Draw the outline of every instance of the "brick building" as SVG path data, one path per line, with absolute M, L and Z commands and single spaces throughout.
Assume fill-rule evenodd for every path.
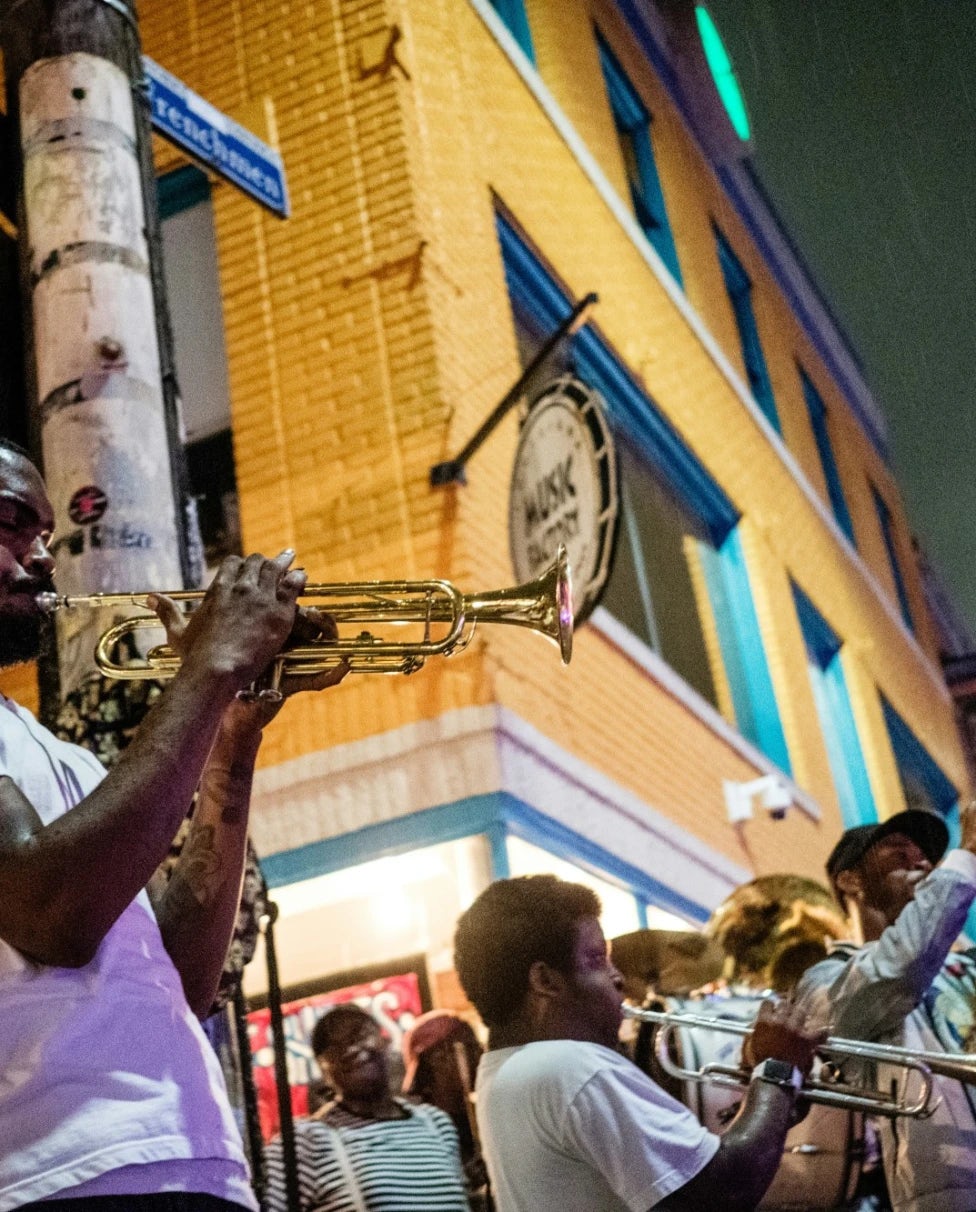
M 765 197 L 707 67 L 694 6 L 682 0 L 141 0 L 144 50 L 209 101 L 279 147 L 287 169 L 292 215 L 284 222 L 158 143 L 161 206 L 193 473 L 213 550 L 296 548 L 313 581 L 446 577 L 467 591 L 513 584 L 508 535 L 509 485 L 520 420 L 511 413 L 468 465 L 466 486 L 430 487 L 430 468 L 461 448 L 576 302 L 592 290 L 600 301 L 550 364 L 602 393 L 620 459 L 620 520 L 613 569 L 602 602 L 578 633 L 572 665 L 521 628 L 482 628 L 466 652 L 407 677 L 350 676 L 340 690 L 291 704 L 266 741 L 256 788 L 253 836 L 280 904 L 281 981 L 289 986 L 418 968 L 439 1004 L 456 1002 L 449 948 L 455 916 L 493 876 L 550 869 L 590 878 L 605 897 L 609 934 L 649 924 L 700 923 L 734 886 L 759 874 L 790 870 L 816 878 L 841 827 L 922 802 L 952 818 L 969 780 L 877 403 L 848 344 Z M 731 822 L 729 804 L 752 807 L 753 816 Z

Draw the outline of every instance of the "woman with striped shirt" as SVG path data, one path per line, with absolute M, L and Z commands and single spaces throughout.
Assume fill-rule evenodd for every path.
M 333 1007 L 316 1023 L 311 1040 L 315 1055 L 337 1097 L 309 1119 L 295 1123 L 298 1188 L 302 1212 L 468 1212 L 456 1131 L 448 1116 L 437 1108 L 411 1104 L 390 1094 L 386 1041 L 372 1016 L 354 1004 Z M 280 1139 L 268 1146 L 266 1212 L 288 1212 L 284 1160 Z

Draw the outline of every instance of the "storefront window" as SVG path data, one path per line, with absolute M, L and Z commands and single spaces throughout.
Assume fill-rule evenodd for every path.
M 437 974 L 453 969 L 452 947 L 454 928 L 459 916 L 490 881 L 490 852 L 486 837 L 475 836 L 370 861 L 272 890 L 272 898 L 280 909 L 274 935 L 281 982 L 283 989 L 343 971 L 365 967 L 410 954 L 425 953 L 436 986 Z M 245 970 L 244 990 L 249 997 L 267 991 L 267 973 L 262 947 Z

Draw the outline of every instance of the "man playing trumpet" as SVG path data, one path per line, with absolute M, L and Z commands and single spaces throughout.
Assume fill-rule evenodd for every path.
M 976 1008 L 976 954 L 952 950 L 976 896 L 976 806 L 970 805 L 962 815 L 960 847 L 945 854 L 949 832 L 940 817 L 928 812 L 908 809 L 883 822 L 847 829 L 827 860 L 827 872 L 839 902 L 846 908 L 856 940 L 855 944 L 838 944 L 827 959 L 811 968 L 800 981 L 796 997 L 803 1007 L 837 1036 L 902 1046 L 914 1051 L 973 1052 Z M 894 1212 L 974 1212 L 976 1205 L 976 1087 L 939 1076 L 934 1081 L 938 1099 L 930 1118 L 886 1120 L 879 1124 L 884 1166 Z
M 131 1212 L 214 1212 L 225 1207 L 257 1209 L 239 1136 L 217 1063 L 196 1019 L 209 1011 L 224 961 L 240 891 L 252 775 L 262 729 L 278 710 L 275 702 L 242 702 L 236 695 L 260 677 L 291 635 L 305 578 L 288 550 L 272 561 L 257 555 L 225 560 L 198 610 L 186 622 L 172 602 L 159 596 L 153 603 L 182 662 L 179 671 L 108 775 L 88 752 L 59 741 L 22 708 L 0 696 L 0 1144 L 0 1210 L 37 1205 L 49 1212 L 90 1208 Z M 9 665 L 37 655 L 39 593 L 51 591 L 53 512 L 40 474 L 20 449 L 0 440 L 0 663 Z M 174 875 L 151 899 L 145 890 L 200 788 L 192 824 Z M 342 667 L 284 689 L 319 688 L 342 679 Z

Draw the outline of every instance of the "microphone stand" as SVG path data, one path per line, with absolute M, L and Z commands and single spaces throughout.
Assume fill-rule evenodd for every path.
M 275 1078 L 288 1212 L 300 1212 L 300 1200 L 295 1133 L 287 1068 L 286 1044 L 281 1003 L 281 992 L 274 940 L 273 924 L 278 914 L 278 906 L 272 901 L 266 901 L 266 911 L 259 923 L 264 934 L 268 980 L 269 1007 L 275 1063 Z

